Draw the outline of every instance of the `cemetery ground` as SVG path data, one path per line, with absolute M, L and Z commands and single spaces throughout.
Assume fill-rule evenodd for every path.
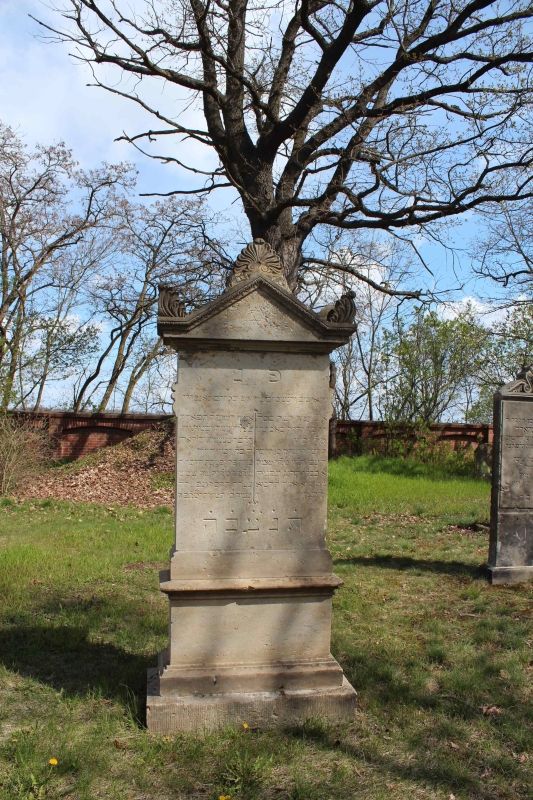
M 158 569 L 166 566 L 172 535 L 172 513 L 168 504 L 153 508 L 52 499 L 5 499 L 0 510 L 0 797 L 4 800 L 54 798 L 77 800 L 170 800 L 174 798 L 252 800 L 406 799 L 471 800 L 526 800 L 532 786 L 531 704 L 531 588 L 490 586 L 483 571 L 488 545 L 489 483 L 410 462 L 364 457 L 330 463 L 329 540 L 335 571 L 345 582 L 335 597 L 332 651 L 358 692 L 358 711 L 351 725 L 325 726 L 318 718 L 290 731 L 253 731 L 244 718 L 233 729 L 204 736 L 178 735 L 165 738 L 147 733 L 143 720 L 146 669 L 156 664 L 156 653 L 167 644 L 167 601 L 158 591 Z M 99 461 L 90 459 L 61 469 L 78 480 Z M 151 478 L 153 487 L 168 491 L 164 470 Z

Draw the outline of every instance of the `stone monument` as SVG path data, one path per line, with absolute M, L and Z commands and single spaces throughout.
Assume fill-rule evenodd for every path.
M 179 352 L 178 380 L 175 386 L 177 453 L 176 476 L 176 536 L 168 572 L 161 573 L 161 589 L 169 598 L 170 646 L 160 657 L 159 668 L 148 672 L 147 723 L 149 730 L 163 733 L 209 729 L 245 721 L 251 726 L 269 727 L 304 721 L 307 717 L 351 718 L 355 707 L 355 693 L 330 651 L 332 595 L 341 582 L 332 572 L 332 561 L 326 545 L 328 423 L 331 413 L 329 352 L 346 342 L 354 329 L 353 297 L 348 293 L 321 316 L 308 309 L 289 291 L 278 256 L 264 241 L 258 239 L 239 255 L 223 295 L 187 316 L 169 286 L 160 290 L 158 329 L 165 343 Z
M 492 583 L 516 583 L 533 579 L 533 367 L 522 369 L 516 380 L 504 386 L 494 396 L 494 447 L 491 510 L 491 525 L 489 555 L 489 570 Z

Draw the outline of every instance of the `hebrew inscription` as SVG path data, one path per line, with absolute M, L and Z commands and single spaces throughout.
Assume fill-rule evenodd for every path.
M 294 547 L 294 537 L 321 538 L 324 534 L 327 481 L 327 445 L 329 406 L 327 389 L 328 358 L 320 355 L 315 357 L 312 369 L 301 370 L 301 359 L 295 354 L 235 354 L 227 353 L 191 354 L 181 361 L 179 379 L 175 393 L 175 407 L 177 418 L 177 479 L 178 539 L 192 549 L 202 546 L 210 549 Z
M 502 420 L 502 448 L 500 498 L 500 506 L 514 508 L 533 508 L 533 401 L 516 401 L 507 399 L 503 401 Z

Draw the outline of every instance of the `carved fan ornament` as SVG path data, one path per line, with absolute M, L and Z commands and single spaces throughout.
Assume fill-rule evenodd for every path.
M 243 249 L 237 258 L 228 280 L 228 288 L 257 274 L 262 274 L 284 288 L 289 289 L 283 270 L 283 266 L 279 257 L 271 246 L 261 238 L 257 238 Z
M 162 317 L 182 318 L 186 316 L 185 307 L 180 298 L 178 290 L 173 286 L 165 284 L 159 284 L 158 315 Z
M 511 392 L 522 393 L 533 393 L 533 365 L 527 366 L 524 365 L 518 374 L 516 380 L 512 385 Z

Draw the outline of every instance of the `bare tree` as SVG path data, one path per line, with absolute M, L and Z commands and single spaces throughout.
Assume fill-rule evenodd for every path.
M 41 330 L 52 334 L 51 319 L 56 318 L 58 325 L 64 324 L 64 316 L 72 302 L 74 286 L 78 286 L 94 266 L 107 242 L 106 230 L 115 218 L 118 198 L 124 186 L 128 184 L 128 169 L 127 165 L 105 166 L 89 171 L 80 171 L 65 145 L 40 146 L 32 150 L 27 149 L 11 129 L 0 124 L 0 374 L 2 381 L 0 407 L 5 408 L 13 400 L 18 373 L 30 353 L 23 354 L 22 348 L 29 335 L 36 335 L 36 323 L 40 318 Z M 103 237 L 95 236 L 97 229 Z
M 530 122 L 532 45 L 524 26 L 533 13 L 530 0 L 334 0 L 147 0 L 133 4 L 125 0 L 63 0 L 62 24 L 40 23 L 58 38 L 71 44 L 75 57 L 91 65 L 96 84 L 143 107 L 153 120 L 149 129 L 124 135 L 137 147 L 146 151 L 154 140 L 167 142 L 178 139 L 185 147 L 151 155 L 190 171 L 200 182 L 187 192 L 206 193 L 228 185 L 238 191 L 254 237 L 265 238 L 280 254 L 290 283 L 295 288 L 307 241 L 315 229 L 333 227 L 355 232 L 369 230 L 406 234 L 494 202 L 512 203 L 531 196 L 532 139 Z M 187 158 L 187 144 L 193 142 L 213 147 L 219 164 L 211 169 Z M 196 125 L 180 112 L 200 100 L 205 123 Z M 165 94 L 152 92 L 154 80 L 165 84 Z
M 189 309 L 207 300 L 222 288 L 230 261 L 219 242 L 208 234 L 207 213 L 200 200 L 179 200 L 172 197 L 155 202 L 151 206 L 122 203 L 121 222 L 115 236 L 117 252 L 115 262 L 89 286 L 86 294 L 96 316 L 111 326 L 105 336 L 97 360 L 75 391 L 74 410 L 92 407 L 104 412 L 116 392 L 123 395 L 122 412 L 128 412 L 134 390 L 152 362 L 163 353 L 155 329 L 155 323 L 158 283 L 171 283 L 186 297 Z
M 477 250 L 475 272 L 505 289 L 511 294 L 513 306 L 520 302 L 532 303 L 533 293 L 533 201 L 529 199 L 515 204 L 500 204 L 490 208 L 486 215 L 487 234 L 480 240 Z
M 160 413 L 165 412 L 170 414 L 172 410 L 172 386 L 176 379 L 176 353 L 164 348 L 157 357 L 148 363 L 142 375 L 135 384 L 131 397 L 131 403 L 137 409 L 145 413 Z
M 405 298 L 396 296 L 395 292 L 398 285 L 408 282 L 412 267 L 410 254 L 406 246 L 395 240 L 387 247 L 371 238 L 360 245 L 358 252 L 354 253 L 347 247 L 336 249 L 335 242 L 331 243 L 324 259 L 308 259 L 314 268 L 303 273 L 300 282 L 299 293 L 310 306 L 326 305 L 348 290 L 352 290 L 356 311 L 356 330 L 348 343 L 333 354 L 336 370 L 335 405 L 336 414 L 341 420 L 366 417 L 372 420 L 375 416 L 375 392 L 381 380 L 378 368 L 382 335 L 386 325 L 391 325 Z

